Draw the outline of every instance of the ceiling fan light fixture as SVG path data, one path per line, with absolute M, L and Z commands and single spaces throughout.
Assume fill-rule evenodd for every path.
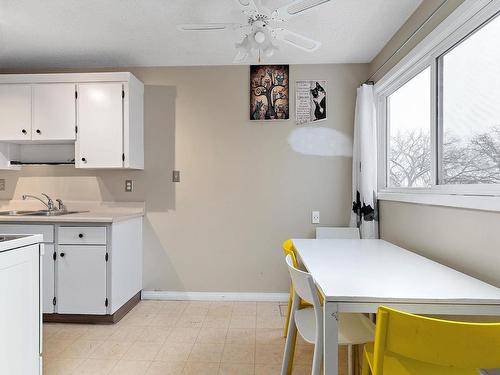
M 331 0 L 303 0 L 291 4 L 291 5 L 286 8 L 287 13 L 290 15 L 295 15 L 309 9 L 330 1 Z
M 258 42 L 256 43 L 261 44 L 265 42 L 266 41 L 266 37 L 265 33 L 261 31 L 257 31 L 256 33 L 255 31 L 254 38 L 255 42 Z
M 274 51 L 276 49 L 271 46 L 263 50 L 264 55 L 267 57 L 271 57 L 274 55 Z

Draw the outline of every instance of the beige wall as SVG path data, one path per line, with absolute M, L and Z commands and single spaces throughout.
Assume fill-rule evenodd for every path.
M 500 240 L 497 233 L 500 226 L 500 213 L 434 206 L 430 206 L 396 202 L 382 201 L 378 203 L 380 208 L 380 233 L 382 238 L 448 265 L 500 287 L 500 274 L 497 269 L 500 262 Z M 441 4 L 443 0 L 425 0 L 422 4 L 402 27 L 370 65 L 370 72 L 374 72 L 435 9 Z M 395 56 L 375 78 L 376 81 L 391 68 L 458 6 L 464 1 L 462 0 L 449 0 L 426 26 L 399 54 Z
M 351 158 L 345 157 L 304 155 L 293 151 L 287 140 L 300 129 L 293 121 L 266 123 L 248 121 L 248 67 L 238 66 L 167 68 L 149 68 L 131 69 L 145 84 L 145 171 L 83 171 L 68 167 L 26 167 L 20 172 L 0 172 L 0 176 L 7 179 L 7 191 L 0 194 L 0 199 L 19 198 L 22 193 L 37 193 L 43 191 L 63 199 L 129 201 L 146 200 L 147 214 L 145 220 L 144 288 L 148 290 L 243 292 L 286 292 L 289 285 L 280 247 L 282 240 L 291 237 L 313 237 L 314 229 L 310 222 L 311 209 L 321 210 L 321 225 L 346 225 L 349 219 L 351 174 Z M 367 64 L 324 65 L 290 66 L 291 81 L 298 79 L 328 79 L 328 120 L 320 125 L 352 136 L 356 87 L 367 77 Z M 123 193 L 124 180 L 130 177 L 135 180 L 135 192 Z M 181 182 L 177 184 L 170 182 L 173 167 L 181 171 Z

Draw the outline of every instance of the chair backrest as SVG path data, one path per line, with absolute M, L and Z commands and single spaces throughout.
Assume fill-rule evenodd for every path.
M 316 238 L 319 239 L 360 239 L 360 233 L 358 228 L 348 227 L 316 227 Z
M 284 241 L 282 246 L 285 256 L 290 255 L 292 259 L 292 263 L 295 268 L 298 268 L 298 263 L 296 258 L 295 249 L 293 243 L 291 239 L 289 239 Z
M 377 315 L 377 323 L 375 339 L 374 368 L 373 375 L 382 375 L 384 355 L 388 352 L 427 363 L 444 366 L 449 366 L 466 369 L 495 368 L 500 368 L 500 323 L 469 323 L 449 321 L 419 316 L 384 307 L 379 307 Z
M 286 255 L 286 261 L 290 274 L 292 282 L 293 287 L 298 296 L 303 300 L 311 304 L 316 309 L 321 309 L 321 305 L 320 303 L 317 289 L 312 277 L 309 273 L 300 270 L 295 267 L 291 255 Z

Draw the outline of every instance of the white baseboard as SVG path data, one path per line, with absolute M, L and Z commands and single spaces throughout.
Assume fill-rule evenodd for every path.
M 254 301 L 277 302 L 287 302 L 289 297 L 289 293 L 250 293 L 218 292 L 188 292 L 166 291 L 151 291 L 143 290 L 141 294 L 141 299 L 146 300 L 187 300 L 210 301 Z

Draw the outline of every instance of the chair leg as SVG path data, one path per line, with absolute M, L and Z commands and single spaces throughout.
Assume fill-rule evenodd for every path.
M 297 329 L 295 324 L 294 311 L 296 311 L 298 307 L 298 298 L 294 297 L 291 305 L 291 309 L 288 322 L 285 349 L 281 371 L 281 375 L 291 375 L 293 364 L 293 360 L 295 348 L 296 339 L 297 335 Z
M 293 287 L 291 284 L 290 288 L 289 301 L 288 299 L 287 315 L 285 321 L 285 323 L 283 333 L 283 337 L 287 337 L 288 325 L 289 327 L 290 322 L 290 318 L 293 300 L 294 290 L 293 291 Z
M 362 370 L 362 375 L 370 375 L 371 373 L 367 358 L 366 354 L 363 349 L 363 353 Z
M 354 375 L 353 368 L 353 345 L 348 344 L 348 358 L 347 362 L 348 368 L 348 375 Z

